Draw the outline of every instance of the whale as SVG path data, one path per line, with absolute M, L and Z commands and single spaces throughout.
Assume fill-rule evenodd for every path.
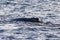
M 19 21 L 30 22 L 40 22 L 39 19 L 40 18 L 16 18 L 9 21 L 11 22 L 15 21 Z

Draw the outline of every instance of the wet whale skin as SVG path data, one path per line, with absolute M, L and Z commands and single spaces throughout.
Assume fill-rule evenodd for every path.
M 12 19 L 11 22 L 14 21 L 20 21 L 31 22 L 39 22 L 39 19 L 37 18 L 15 18 L 17 19 Z

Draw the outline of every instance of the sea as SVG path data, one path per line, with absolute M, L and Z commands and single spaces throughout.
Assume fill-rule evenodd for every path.
M 0 0 L 0 40 L 60 40 L 60 25 L 59 27 L 60 24 L 60 0 Z M 15 21 L 17 22 L 9 22 L 10 20 L 15 19 L 17 18 L 39 18 L 39 21 L 43 21 L 44 23 L 48 22 L 50 22 L 46 24 L 46 25 L 42 23 L 32 22 L 22 22 L 24 21 L 20 22 Z M 59 24 L 58 26 L 54 26 L 54 24 Z

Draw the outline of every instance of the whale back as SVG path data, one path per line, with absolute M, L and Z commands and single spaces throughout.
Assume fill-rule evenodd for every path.
M 20 21 L 31 22 L 39 22 L 39 19 L 37 18 L 18 18 L 10 20 L 13 21 Z

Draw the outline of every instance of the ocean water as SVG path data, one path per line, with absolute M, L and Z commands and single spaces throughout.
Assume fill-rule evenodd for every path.
M 60 40 L 60 24 L 59 26 L 60 22 L 60 1 L 58 0 L 0 0 L 0 40 Z M 39 21 L 43 21 L 44 23 L 48 22 L 50 22 L 46 24 L 46 25 L 42 23 L 30 22 L 16 22 L 18 21 L 14 22 L 8 22 L 11 20 L 16 18 L 39 18 Z M 58 24 L 59 25 L 54 25 L 54 24 Z

